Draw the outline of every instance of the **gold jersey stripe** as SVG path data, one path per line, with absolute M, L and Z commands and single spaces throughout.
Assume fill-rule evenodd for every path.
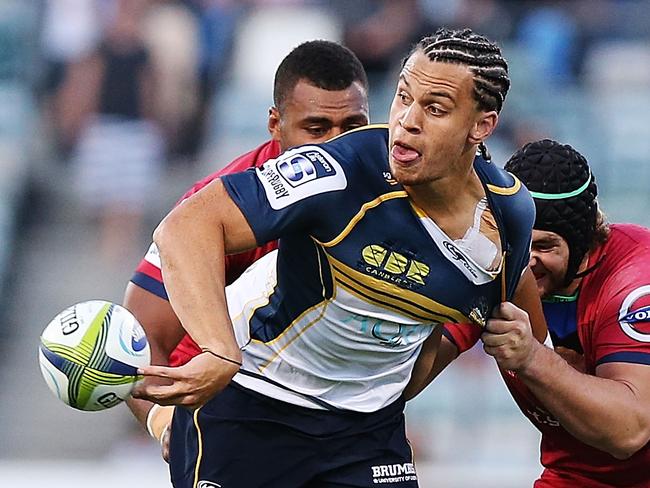
M 353 295 L 370 305 L 379 306 L 385 309 L 389 309 L 402 315 L 406 315 L 412 319 L 421 322 L 448 322 L 450 319 L 432 314 L 428 314 L 419 310 L 415 311 L 409 309 L 402 303 L 395 301 L 398 304 L 389 303 L 386 296 L 379 298 L 373 295 L 366 289 L 361 289 L 353 281 L 349 281 L 343 274 L 336 276 L 336 283 Z
M 288 334 L 295 326 L 301 322 L 306 315 L 318 308 L 327 304 L 330 300 L 321 300 L 321 301 L 310 307 L 304 311 L 288 325 L 285 329 L 281 331 L 279 335 L 272 339 L 266 342 L 260 339 L 250 337 L 251 342 L 253 342 L 270 346 L 274 345 Z M 304 331 L 300 331 L 297 335 L 299 335 Z M 292 342 L 295 339 L 291 339 Z
M 316 241 L 324 247 L 332 247 L 340 243 L 353 229 L 356 225 L 365 215 L 367 211 L 377 206 L 386 201 L 398 198 L 407 198 L 408 194 L 404 191 L 396 191 L 381 195 L 371 201 L 364 203 L 356 214 L 349 222 L 340 234 L 332 240 L 325 242 Z
M 193 486 L 196 487 L 198 483 L 199 479 L 199 469 L 203 454 L 202 435 L 201 429 L 199 425 L 198 418 L 199 413 L 202 407 L 200 407 L 195 410 L 193 415 L 194 425 L 196 429 L 197 435 L 197 444 L 198 442 L 197 451 L 197 457 L 195 466 L 194 477 L 194 481 Z
M 515 176 L 509 173 L 514 179 L 514 184 L 510 187 L 501 187 L 489 184 L 487 184 L 488 189 L 493 193 L 500 195 L 507 196 L 513 195 L 518 192 L 522 185 L 520 180 Z
M 329 302 L 322 302 L 318 305 L 323 305 L 322 309 L 317 317 L 316 317 L 308 323 L 293 337 L 289 340 L 280 348 L 274 351 L 274 354 L 262 365 L 258 369 L 261 374 L 262 372 L 279 357 L 281 353 L 293 343 L 304 333 L 314 325 L 320 321 L 325 314 Z M 273 342 L 283 335 L 297 323 L 301 320 L 297 319 L 277 338 Z M 312 310 L 316 307 L 313 307 L 309 310 Z M 305 315 L 303 314 L 301 318 Z
M 370 276 L 353 269 L 329 255 L 327 255 L 334 271 L 336 280 L 344 279 L 342 276 L 353 280 L 357 287 L 362 286 L 364 293 L 374 297 L 379 303 L 394 303 L 401 308 L 405 308 L 420 316 L 424 313 L 431 316 L 435 316 L 435 321 L 460 322 L 467 322 L 468 318 L 459 311 L 439 303 L 420 294 L 400 287 L 391 283 Z

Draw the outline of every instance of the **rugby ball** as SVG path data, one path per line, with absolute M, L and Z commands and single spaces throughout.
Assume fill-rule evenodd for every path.
M 150 349 L 143 329 L 134 316 L 125 308 L 107 301 L 94 300 L 78 303 L 67 308 L 54 317 L 41 334 L 38 354 L 41 372 L 50 390 L 64 403 L 79 410 L 92 411 L 105 410 L 118 404 L 128 397 L 138 379 L 137 368 L 150 365 Z

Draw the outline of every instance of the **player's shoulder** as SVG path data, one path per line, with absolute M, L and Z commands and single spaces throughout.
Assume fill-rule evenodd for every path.
M 526 188 L 517 177 L 490 161 L 485 159 L 478 153 L 474 162 L 474 167 L 481 178 L 487 189 L 491 194 L 502 197 L 526 198 L 530 197 Z
M 193 195 L 216 179 L 226 175 L 236 173 L 259 166 L 268 160 L 278 157 L 281 153 L 280 145 L 278 141 L 274 140 L 269 140 L 252 150 L 239 156 L 224 167 L 211 173 L 193 184 L 182 196 L 178 202 L 182 201 Z
M 595 261 L 601 261 L 594 273 L 593 277 L 589 281 L 601 281 L 600 288 L 606 285 L 616 290 L 628 288 L 637 284 L 650 285 L 650 280 L 644 271 L 650 264 L 650 229 L 634 224 L 610 224 L 606 242 L 595 250 L 589 264 L 595 264 Z
M 531 226 L 534 220 L 535 208 L 533 200 L 527 189 L 517 177 L 490 161 L 477 154 L 474 163 L 474 167 L 485 188 L 486 194 L 494 210 L 503 216 L 506 221 L 515 221 L 515 225 Z
M 634 250 L 641 251 L 648 256 L 648 247 L 650 247 L 650 229 L 640 225 L 628 223 L 618 223 L 609 225 L 609 233 L 608 242 L 611 247 L 620 248 L 622 246 L 628 247 Z
M 371 160 L 378 156 L 382 156 L 388 152 L 388 124 L 370 124 L 347 132 L 331 139 L 322 145 L 323 149 L 327 151 L 335 157 L 342 159 Z

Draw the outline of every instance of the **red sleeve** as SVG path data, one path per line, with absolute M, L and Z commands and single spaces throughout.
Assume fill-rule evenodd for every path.
M 482 332 L 482 330 L 479 326 L 469 323 L 444 323 L 442 334 L 458 348 L 460 354 L 472 348 L 479 339 Z
M 277 157 L 281 153 L 280 144 L 276 141 L 272 140 L 239 157 L 222 169 L 209 175 L 196 183 L 180 198 L 177 204 L 194 194 L 222 175 L 230 174 L 244 171 L 249 168 L 258 166 L 270 159 Z M 152 244 L 148 251 L 138 265 L 130 281 L 167 301 L 168 297 L 162 280 L 160 259 L 156 247 Z M 256 250 L 226 258 L 226 270 L 227 284 L 232 283 L 251 264 L 260 257 L 276 247 L 272 242 L 262 248 L 266 250 L 261 254 Z

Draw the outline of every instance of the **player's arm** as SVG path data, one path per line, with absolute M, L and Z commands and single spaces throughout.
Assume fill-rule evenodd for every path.
M 504 303 L 487 326 L 488 332 L 483 334 L 484 347 L 487 353 L 494 356 L 502 368 L 516 372 L 518 376 L 568 432 L 583 442 L 606 452 L 619 459 L 624 459 L 632 455 L 650 441 L 650 368 L 646 365 L 627 363 L 605 363 L 598 366 L 594 375 L 585 374 L 575 369 L 553 350 L 540 344 L 533 337 L 528 314 L 511 303 Z
M 200 406 L 228 384 L 241 365 L 241 353 L 236 341 L 226 303 L 224 254 L 244 251 L 257 245 L 252 229 L 237 206 L 229 196 L 220 180 L 216 180 L 171 211 L 154 232 L 154 240 L 161 254 L 163 276 L 170 302 L 185 329 L 201 348 L 210 351 L 194 358 L 184 366 L 173 368 L 154 366 L 142 369 L 143 375 L 167 378 L 172 383 L 162 387 L 144 381 L 134 392 L 134 396 L 154 401 L 161 404 L 178 404 L 190 407 Z
M 458 348 L 453 342 L 443 335 L 442 329 L 445 324 L 441 324 L 437 328 L 423 344 L 417 360 L 414 366 L 410 381 L 404 391 L 404 396 L 406 400 L 410 400 L 416 396 L 428 386 L 459 354 Z
M 404 393 L 406 400 L 411 399 L 421 392 L 432 381 L 455 359 L 463 352 L 469 349 L 478 341 L 480 334 L 480 329 L 477 325 L 469 323 L 464 324 L 441 324 L 442 337 L 439 341 L 434 335 L 426 340 L 414 368 L 413 373 Z M 522 276 L 512 299 L 522 310 L 526 310 L 531 318 L 535 337 L 540 341 L 546 340 L 547 328 L 532 272 L 528 268 Z
M 169 356 L 184 334 L 181 324 L 168 301 L 130 282 L 126 289 L 123 304 L 138 320 L 145 331 L 151 352 L 151 363 L 157 365 L 167 365 Z M 136 418 L 141 424 L 152 436 L 163 444 L 163 451 L 167 450 L 163 437 L 171 421 L 174 407 L 169 406 L 153 408 L 155 404 L 147 400 L 128 398 L 126 403 Z M 162 456 L 167 459 L 164 451 Z

